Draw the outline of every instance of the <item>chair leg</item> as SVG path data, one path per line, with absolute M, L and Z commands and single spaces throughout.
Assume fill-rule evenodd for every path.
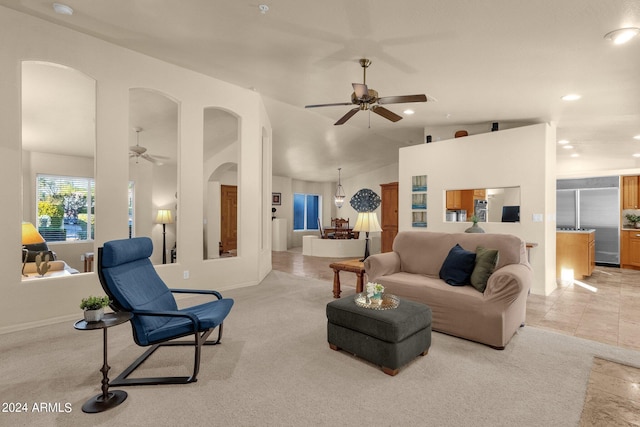
M 218 338 L 214 341 L 207 341 L 208 337 L 213 332 L 213 328 L 201 333 L 195 333 L 194 342 L 184 341 L 173 341 L 155 344 L 146 351 L 110 383 L 110 386 L 147 385 L 170 384 L 186 384 L 196 382 L 200 364 L 201 354 L 201 349 L 203 345 L 215 345 L 219 344 L 222 336 L 222 324 L 219 325 Z M 153 377 L 143 378 L 127 378 L 151 356 L 158 348 L 165 346 L 194 346 L 194 363 L 192 376 Z

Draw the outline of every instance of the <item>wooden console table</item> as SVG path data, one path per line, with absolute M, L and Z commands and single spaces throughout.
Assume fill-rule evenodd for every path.
M 340 298 L 341 288 L 339 275 L 340 271 L 346 271 L 355 273 L 357 277 L 356 286 L 356 292 L 358 293 L 363 292 L 364 275 L 365 273 L 364 263 L 357 259 L 353 260 L 341 261 L 331 263 L 329 267 L 333 269 L 334 273 L 333 288 L 333 294 L 334 298 Z

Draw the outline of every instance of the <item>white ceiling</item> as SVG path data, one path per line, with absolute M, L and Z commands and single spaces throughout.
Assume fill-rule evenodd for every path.
M 270 10 L 264 15 L 254 2 L 198 0 L 179 2 L 167 0 L 66 0 L 75 12 L 72 17 L 54 14 L 51 0 L 0 0 L 0 4 L 95 36 L 111 42 L 262 93 L 273 127 L 273 174 L 314 181 L 335 181 L 338 166 L 347 177 L 397 161 L 399 147 L 422 143 L 424 128 L 437 140 L 453 138 L 453 129 L 490 129 L 492 122 L 499 122 L 501 129 L 520 123 L 556 122 L 558 139 L 568 139 L 582 159 L 610 159 L 634 164 L 631 155 L 640 151 L 640 142 L 631 137 L 640 134 L 640 37 L 618 47 L 603 38 L 612 29 L 640 25 L 640 1 L 634 0 L 401 0 L 394 2 L 378 0 L 326 0 L 315 2 L 296 0 L 264 0 Z M 424 103 L 391 105 L 387 108 L 405 117 L 396 124 L 362 110 L 342 127 L 332 125 L 351 108 L 347 106 L 305 109 L 303 105 L 349 101 L 353 82 L 362 82 L 361 56 L 374 61 L 367 73 L 367 84 L 382 96 L 424 93 L 438 101 Z M 580 93 L 583 98 L 570 103 L 560 100 L 567 93 Z M 417 113 L 406 117 L 402 111 L 410 105 Z M 569 155 L 569 150 L 558 149 L 558 159 Z

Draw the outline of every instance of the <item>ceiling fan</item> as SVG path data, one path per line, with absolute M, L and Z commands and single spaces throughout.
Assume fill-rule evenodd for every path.
M 366 82 L 366 70 L 372 63 L 370 59 L 363 58 L 358 61 L 363 69 L 363 83 L 352 83 L 354 91 L 351 96 L 351 102 L 308 105 L 304 108 L 314 108 L 318 107 L 350 105 L 354 104 L 358 106 L 350 110 L 333 125 L 342 125 L 360 110 L 369 110 L 393 122 L 400 121 L 402 117 L 389 110 L 381 106 L 387 104 L 391 104 L 417 102 L 427 102 L 427 98 L 426 94 L 414 95 L 379 97 L 378 92 L 367 87 Z
M 133 129 L 136 131 L 136 146 L 129 146 L 129 157 L 131 158 L 136 157 L 136 165 L 140 158 L 144 159 L 156 165 L 161 166 L 165 163 L 161 162 L 169 157 L 159 156 L 153 156 L 147 153 L 147 148 L 139 145 L 139 134 L 144 129 L 137 127 Z

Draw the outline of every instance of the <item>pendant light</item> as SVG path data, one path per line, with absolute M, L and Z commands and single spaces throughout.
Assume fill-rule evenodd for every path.
M 335 206 L 340 209 L 344 202 L 345 198 L 345 194 L 343 188 L 341 184 L 341 168 L 338 168 L 339 174 L 339 179 L 337 188 L 335 193 L 334 200 Z

